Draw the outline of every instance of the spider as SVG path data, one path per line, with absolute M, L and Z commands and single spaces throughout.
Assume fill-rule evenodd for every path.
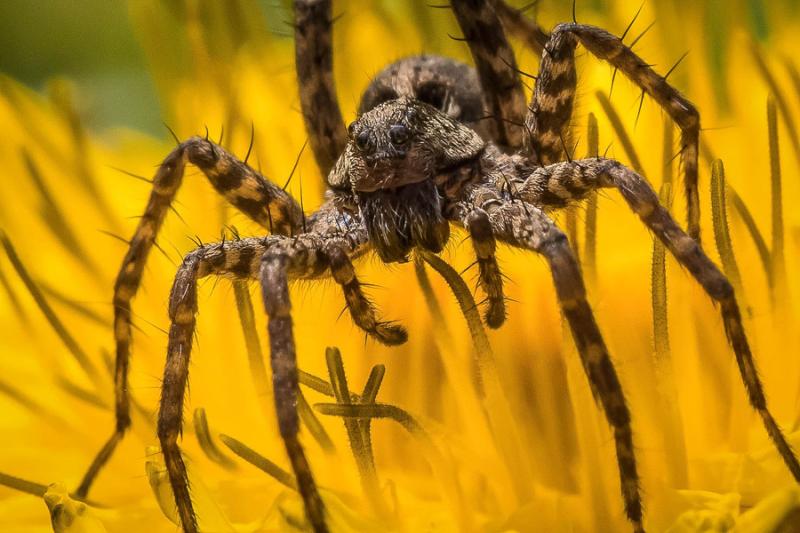
M 332 69 L 331 0 L 295 0 L 296 63 L 303 116 L 316 162 L 327 179 L 327 197 L 321 208 L 307 215 L 290 195 L 208 138 L 194 137 L 178 144 L 157 169 L 150 198 L 129 246 L 114 286 L 116 361 L 116 424 L 113 434 L 92 463 L 77 492 L 84 496 L 130 424 L 127 378 L 131 336 L 131 301 L 139 287 L 145 262 L 189 163 L 196 165 L 231 204 L 269 231 L 269 235 L 203 245 L 186 255 L 176 275 L 169 300 L 170 328 L 157 431 L 184 532 L 198 532 L 183 459 L 178 444 L 195 322 L 198 279 L 211 275 L 256 280 L 261 284 L 268 325 L 275 400 L 279 426 L 311 527 L 318 533 L 327 531 L 325 510 L 298 436 L 297 393 L 298 381 L 288 281 L 330 276 L 341 287 L 353 321 L 375 340 L 388 345 L 402 344 L 408 337 L 402 326 L 381 320 L 359 283 L 352 261 L 373 250 L 384 263 L 405 261 L 416 248 L 438 254 L 448 241 L 451 224 L 466 229 L 477 257 L 480 285 L 487 295 L 486 324 L 497 329 L 506 317 L 501 273 L 495 255 L 497 242 L 542 254 L 550 267 L 561 309 L 568 323 L 593 392 L 613 431 L 625 512 L 635 531 L 645 531 L 629 411 L 614 367 L 586 297 L 581 272 L 566 237 L 547 214 L 602 188 L 616 188 L 640 220 L 657 236 L 719 306 L 749 399 L 795 479 L 800 480 L 800 464 L 768 409 L 731 285 L 699 245 L 697 178 L 698 111 L 617 37 L 600 28 L 574 22 L 557 25 L 549 35 L 501 0 L 453 0 L 451 5 L 477 68 L 435 55 L 404 58 L 380 72 L 363 94 L 357 120 L 346 128 L 336 99 Z M 576 89 L 575 52 L 578 43 L 623 73 L 660 104 L 681 129 L 689 232 L 680 228 L 643 177 L 615 160 L 598 157 L 571 161 L 564 146 Z M 504 30 L 511 31 L 543 53 L 532 99 L 526 106 L 519 70 Z

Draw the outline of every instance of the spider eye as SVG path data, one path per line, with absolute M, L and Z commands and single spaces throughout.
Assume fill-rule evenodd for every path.
M 410 137 L 410 133 L 409 129 L 405 126 L 401 124 L 397 124 L 390 127 L 389 134 L 390 139 L 393 144 L 398 145 L 403 145 L 408 141 Z
M 363 130 L 355 136 L 355 143 L 357 148 L 362 151 L 368 150 L 371 144 L 371 138 L 370 134 L 368 130 Z

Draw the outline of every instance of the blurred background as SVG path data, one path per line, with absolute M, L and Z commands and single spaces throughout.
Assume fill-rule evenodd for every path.
M 94 0 L 60 1 L 39 1 L 9 0 L 0 4 L 0 68 L 5 74 L 38 90 L 42 90 L 48 80 L 58 75 L 72 79 L 78 88 L 83 112 L 92 128 L 104 128 L 123 125 L 160 135 L 160 112 L 156 90 L 142 47 L 135 34 L 125 2 Z
M 146 37 L 136 30 L 135 20 L 130 16 L 128 3 L 121 1 L 87 0 L 6 0 L 0 4 L 0 71 L 40 91 L 53 76 L 67 77 L 78 86 L 83 115 L 90 127 L 130 126 L 157 136 L 163 134 L 162 115 L 157 88 L 142 39 Z M 672 13 L 679 20 L 682 13 L 700 17 L 704 47 L 691 53 L 705 55 L 711 68 L 721 73 L 737 64 L 727 54 L 731 36 L 738 31 L 746 31 L 760 42 L 769 43 L 773 26 L 785 17 L 792 17 L 800 7 L 798 0 L 735 0 L 704 0 L 697 2 L 677 0 L 673 2 L 656 2 L 656 9 Z M 208 25 L 222 27 L 234 17 L 250 26 L 289 39 L 290 0 L 253 0 L 248 2 L 197 2 L 197 9 Z M 164 0 L 164 13 L 174 17 L 163 22 L 173 24 L 174 32 L 162 35 L 161 50 L 170 53 L 181 46 L 183 27 L 180 20 L 181 0 Z M 571 19 L 570 2 L 540 0 L 529 12 L 540 11 L 542 19 L 552 23 Z M 576 3 L 581 13 L 591 12 L 602 17 L 630 15 L 613 0 L 585 0 Z M 375 7 L 387 14 L 401 15 L 415 3 L 424 6 L 425 2 L 386 0 L 375 0 Z M 732 88 L 717 82 L 719 75 L 708 78 L 714 86 L 719 106 L 726 107 Z M 689 25 L 677 24 L 661 37 L 674 42 L 685 41 Z M 215 40 L 221 54 L 227 53 L 230 42 Z M 239 45 L 248 43 L 248 34 L 238 35 Z M 348 7 L 344 2 L 336 8 L 347 13 Z M 531 2 L 515 2 L 521 7 L 528 7 Z M 446 38 L 438 32 L 433 41 Z M 228 34 L 226 41 L 236 36 Z

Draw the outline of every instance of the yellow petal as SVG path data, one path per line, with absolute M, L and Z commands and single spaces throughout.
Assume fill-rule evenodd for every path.
M 50 513 L 52 526 L 55 533 L 105 533 L 106 529 L 100 521 L 93 515 L 89 506 L 82 502 L 72 499 L 64 485 L 57 483 L 49 486 L 43 497 Z

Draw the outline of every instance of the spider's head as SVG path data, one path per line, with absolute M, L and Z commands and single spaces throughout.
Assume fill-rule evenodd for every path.
M 334 190 L 354 192 L 372 244 L 384 262 L 405 261 L 412 248 L 417 247 L 436 252 L 441 251 L 449 237 L 449 225 L 442 212 L 441 197 L 434 179 L 439 174 L 474 160 L 483 150 L 484 142 L 475 131 L 461 124 L 430 105 L 408 97 L 402 97 L 382 103 L 360 116 L 349 128 L 350 140 L 328 177 L 328 183 Z
M 402 97 L 381 104 L 360 116 L 349 128 L 350 139 L 345 150 L 328 177 L 329 184 L 335 188 L 351 188 L 360 192 L 369 192 L 384 189 L 391 189 L 432 179 L 439 173 L 475 158 L 484 147 L 484 142 L 476 132 L 447 116 L 428 104 L 406 97 Z

